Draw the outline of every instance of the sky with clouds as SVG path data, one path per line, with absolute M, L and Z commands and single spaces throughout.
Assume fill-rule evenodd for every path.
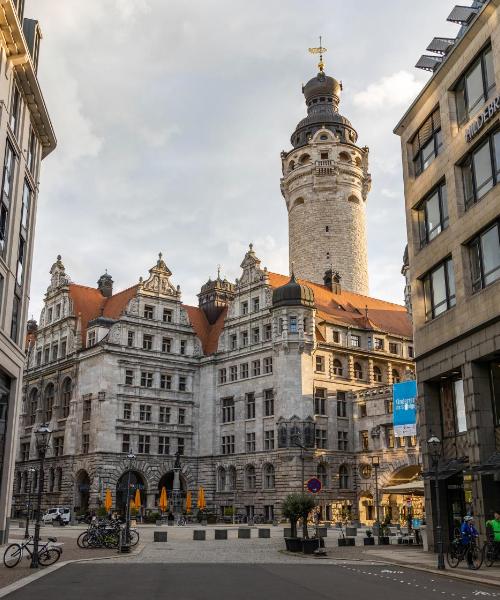
M 455 36 L 458 27 L 445 21 L 455 3 L 450 0 L 306 0 L 63 0 L 27 0 L 25 16 L 39 19 L 43 34 L 39 76 L 58 139 L 58 148 L 43 162 L 36 231 L 30 313 L 38 318 L 52 263 L 59 252 L 73 281 L 93 286 L 106 268 L 113 276 L 116 291 L 134 284 L 152 266 L 161 250 L 172 272 L 174 285 L 180 284 L 184 302 L 195 303 L 200 286 L 222 265 L 222 274 L 234 279 L 249 242 L 253 242 L 257 254 L 271 271 L 288 272 L 287 214 L 279 186 L 281 173 L 280 152 L 290 148 L 289 137 L 306 110 L 300 86 L 316 73 L 316 60 L 307 51 L 321 33 L 327 49 L 326 71 L 344 83 L 341 111 L 358 130 L 360 145 L 369 145 L 373 184 L 367 207 L 371 295 L 402 303 L 403 281 L 400 271 L 406 236 L 399 140 L 391 131 L 429 76 L 413 66 L 434 36 Z

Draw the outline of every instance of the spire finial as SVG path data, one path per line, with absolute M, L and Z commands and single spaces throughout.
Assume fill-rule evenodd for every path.
M 219 263 L 217 266 L 217 279 L 220 279 L 220 274 L 221 266 Z
M 161 262 L 162 259 L 162 255 L 163 257 L 162 252 L 159 252 L 158 257 L 159 255 L 159 259 Z
M 292 261 L 291 264 L 291 279 L 294 280 L 295 280 L 294 269 L 294 261 Z
M 322 36 L 319 36 L 319 47 L 310 48 L 308 49 L 311 54 L 319 54 L 319 59 L 318 68 L 321 74 L 324 72 L 324 69 L 323 54 L 327 52 L 327 48 L 323 47 L 322 44 Z

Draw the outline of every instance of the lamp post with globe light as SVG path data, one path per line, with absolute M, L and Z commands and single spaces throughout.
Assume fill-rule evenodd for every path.
M 431 433 L 431 436 L 427 442 L 432 465 L 434 469 L 435 483 L 435 497 L 436 509 L 435 513 L 436 519 L 436 524 L 435 528 L 436 534 L 436 540 L 438 552 L 438 561 L 437 568 L 440 570 L 445 570 L 442 533 L 441 512 L 440 500 L 439 479 L 439 466 L 442 449 L 441 439 Z
M 38 550 L 40 538 L 41 512 L 41 506 L 44 483 L 44 462 L 46 453 L 48 449 L 52 432 L 49 428 L 47 424 L 41 424 L 35 432 L 37 450 L 40 461 L 38 485 L 37 504 L 35 528 L 33 546 L 33 553 L 30 568 L 39 568 L 39 557 Z
M 379 501 L 378 478 L 378 470 L 380 466 L 380 457 L 377 455 L 370 457 L 371 463 L 374 470 L 375 476 L 375 499 L 376 517 L 377 533 L 378 543 L 380 546 L 381 528 L 379 509 Z
M 33 480 L 36 469 L 32 467 L 28 469 L 27 476 L 29 478 L 28 485 L 28 490 L 27 511 L 25 531 L 25 539 L 29 539 L 29 526 L 31 506 L 32 489 L 33 485 Z

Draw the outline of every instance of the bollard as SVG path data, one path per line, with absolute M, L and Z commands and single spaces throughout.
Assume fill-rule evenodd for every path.
M 271 532 L 269 528 L 259 528 L 258 531 L 258 538 L 270 538 L 271 536 L 270 534 Z
M 216 540 L 227 540 L 228 538 L 228 530 L 226 529 L 215 529 L 215 533 L 214 538 Z
M 167 539 L 168 535 L 166 531 L 154 531 L 154 542 L 167 542 Z
M 206 540 L 206 531 L 204 530 L 194 530 L 193 533 L 193 540 L 203 541 Z
M 250 539 L 251 537 L 251 529 L 249 528 L 239 528 L 238 531 L 238 538 L 241 539 Z

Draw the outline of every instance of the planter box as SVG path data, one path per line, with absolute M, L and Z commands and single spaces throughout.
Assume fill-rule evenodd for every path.
M 194 530 L 193 533 L 193 540 L 202 541 L 206 540 L 206 531 L 204 530 Z
M 238 531 L 238 538 L 241 539 L 250 539 L 251 537 L 251 529 L 249 528 L 239 528 Z
M 292 533 L 291 528 L 284 528 L 284 537 L 287 538 L 291 538 Z
M 167 542 L 167 539 L 168 535 L 166 531 L 154 531 L 154 542 Z
M 338 541 L 338 546 L 355 546 L 355 538 L 339 538 Z
M 318 539 L 305 539 L 303 540 L 302 541 L 302 545 L 303 553 L 306 554 L 313 554 L 315 550 L 317 550 L 320 546 L 320 540 Z
M 367 537 L 363 538 L 364 545 L 367 546 L 371 545 L 375 545 L 375 539 L 372 537 Z
M 208 521 L 206 520 L 208 519 L 202 519 L 201 524 L 203 526 L 207 526 Z
M 379 539 L 379 545 L 390 545 L 390 537 L 388 536 L 381 536 Z
M 287 537 L 286 539 L 285 537 L 285 542 L 287 551 L 295 553 L 303 551 L 302 550 L 302 539 L 300 538 L 295 538 Z
M 269 538 L 271 537 L 270 532 L 271 530 L 267 528 L 259 528 L 258 531 L 258 538 Z
M 214 535 L 214 539 L 217 540 L 227 540 L 228 538 L 228 530 L 226 529 L 215 529 Z
M 346 538 L 351 537 L 356 537 L 357 535 L 357 528 L 355 527 L 346 527 Z
M 328 531 L 327 527 L 319 527 L 316 529 L 318 537 L 322 538 L 327 537 L 328 533 Z

